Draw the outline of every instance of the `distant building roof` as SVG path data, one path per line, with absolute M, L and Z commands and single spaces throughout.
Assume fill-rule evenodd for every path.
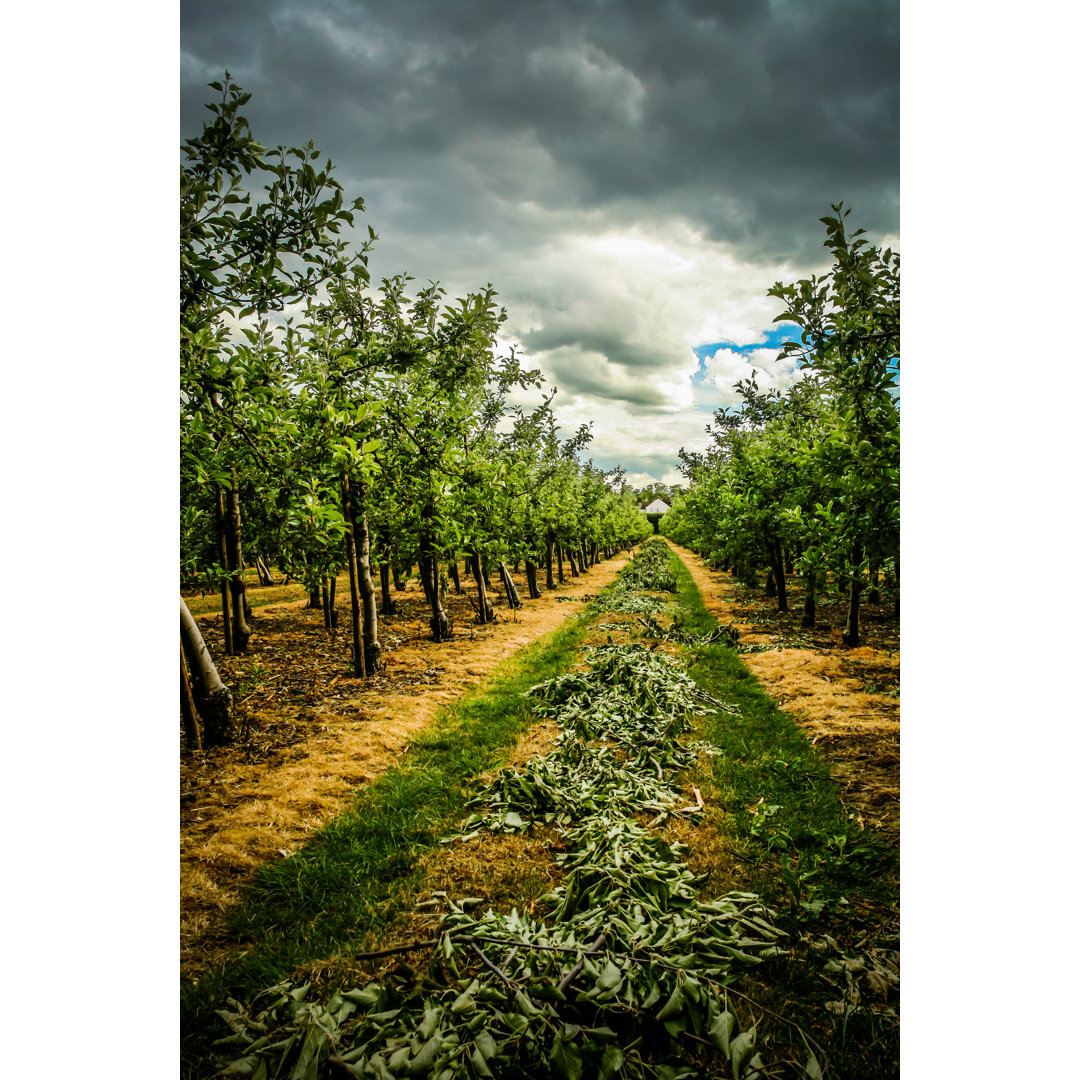
M 662 514 L 670 510 L 670 504 L 664 499 L 658 497 L 647 505 L 640 508 L 641 512 L 647 514 L 652 514 L 657 513 Z

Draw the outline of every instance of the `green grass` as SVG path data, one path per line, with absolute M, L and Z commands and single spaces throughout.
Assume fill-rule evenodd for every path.
M 718 644 L 687 648 L 691 676 L 708 692 L 737 710 L 737 715 L 722 714 L 703 718 L 697 733 L 723 751 L 712 759 L 700 787 L 711 810 L 705 826 L 720 831 L 722 846 L 732 854 L 735 879 L 721 884 L 755 891 L 782 914 L 782 923 L 797 944 L 804 935 L 820 940 L 827 933 L 843 946 L 898 948 L 898 922 L 892 908 L 898 901 L 899 854 L 895 847 L 853 821 L 844 808 L 828 766 L 790 716 L 778 708 L 732 648 Z M 820 964 L 805 946 L 796 945 L 791 963 L 774 966 L 752 994 L 757 1002 L 803 1027 L 825 1044 L 836 1076 L 882 1077 L 896 1075 L 899 1052 L 898 1028 L 867 1014 L 854 1014 L 835 1025 L 824 1008 L 826 998 L 836 998 L 814 974 Z M 673 554 L 683 624 L 701 633 L 716 627 L 689 572 Z M 780 1024 L 763 1024 L 780 1046 L 792 1034 Z M 789 1051 L 798 1059 L 801 1043 L 793 1039 Z
M 460 821 L 477 775 L 497 765 L 534 717 L 524 690 L 567 669 L 596 614 L 591 604 L 560 629 L 530 645 L 502 663 L 490 685 L 444 709 L 412 743 L 399 766 L 359 791 L 351 808 L 321 829 L 303 849 L 288 859 L 260 868 L 231 919 L 231 929 L 248 950 L 221 970 L 201 978 L 198 984 L 181 983 L 182 1057 L 193 1077 L 207 1064 L 211 1041 L 225 1032 L 214 1012 L 228 996 L 242 998 L 284 979 L 307 963 L 347 958 L 364 935 L 390 922 L 423 887 L 417 859 Z

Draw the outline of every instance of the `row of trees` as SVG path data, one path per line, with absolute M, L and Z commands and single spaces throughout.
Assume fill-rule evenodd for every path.
M 798 359 L 801 377 L 788 392 L 759 393 L 755 376 L 736 385 L 743 404 L 715 413 L 715 423 L 707 428 L 713 442 L 703 454 L 680 451 L 681 469 L 691 484 L 663 520 L 662 531 L 747 582 L 766 572 L 766 586 L 781 611 L 787 611 L 785 573 L 798 573 L 805 587 L 803 626 L 814 627 L 816 598 L 825 589 L 841 589 L 848 599 L 843 643 L 859 645 L 860 598 L 866 589 L 876 601 L 883 586 L 890 589 L 899 608 L 899 408 L 897 386 L 900 350 L 899 255 L 868 243 L 861 229 L 849 233 L 845 222 L 850 212 L 838 203 L 823 220 L 834 264 L 826 274 L 769 289 L 786 307 L 775 321 L 797 324 L 801 340 L 785 342 L 781 355 Z
M 489 622 L 488 574 L 497 571 L 511 607 L 522 603 L 510 567 L 524 563 L 529 598 L 541 596 L 537 572 L 544 567 L 548 589 L 562 579 L 564 554 L 574 575 L 648 533 L 620 470 L 606 474 L 580 457 L 591 436 L 585 426 L 567 441 L 559 438 L 549 395 L 531 411 L 509 405 L 512 390 L 541 386 L 540 375 L 497 347 L 496 336 L 504 317 L 491 287 L 450 303 L 436 283 L 411 293 L 405 274 L 371 285 L 366 261 L 376 236 L 350 252 L 340 235 L 364 204 L 345 201 L 342 189 L 313 146 L 269 151 L 256 144 L 240 111 L 249 98 L 225 76 L 201 136 L 185 143 L 181 179 L 181 577 L 220 588 L 227 652 L 243 653 L 251 633 L 243 579 L 245 561 L 269 582 L 273 565 L 306 585 L 330 625 L 334 617 L 334 581 L 344 569 L 349 575 L 353 671 L 364 677 L 380 667 L 379 615 L 393 613 L 390 579 L 417 565 L 436 642 L 453 634 L 444 604 L 447 575 L 459 590 L 458 559 L 463 558 L 475 581 L 477 618 Z M 202 713 L 209 742 L 230 738 L 230 697 L 182 600 L 181 685 L 185 716 Z M 290 305 L 293 317 L 272 323 L 270 315 Z

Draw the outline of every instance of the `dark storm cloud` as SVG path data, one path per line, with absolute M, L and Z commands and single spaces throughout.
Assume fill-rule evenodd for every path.
M 898 6 L 894 0 L 546 0 L 515 5 L 499 0 L 213 0 L 182 0 L 181 132 L 186 136 L 200 129 L 209 82 L 227 69 L 253 96 L 246 110 L 256 137 L 268 145 L 314 143 L 334 161 L 347 195 L 364 197 L 369 222 L 381 236 L 370 263 L 374 277 L 403 271 L 444 282 L 452 297 L 494 282 L 511 316 L 506 327 L 574 409 L 600 409 L 619 446 L 657 430 L 652 421 L 665 410 L 685 417 L 624 461 L 630 471 L 656 471 L 709 417 L 698 417 L 687 363 L 690 345 L 716 341 L 753 342 L 776 312 L 764 295 L 772 281 L 821 269 L 822 214 L 839 198 L 855 208 L 855 221 L 874 236 L 898 232 Z
M 182 3 L 182 47 L 201 67 L 184 81 L 182 97 L 184 131 L 195 127 L 206 74 L 229 68 L 256 94 L 249 109 L 260 133 L 288 143 L 313 138 L 359 180 L 411 174 L 443 156 L 466 158 L 470 142 L 505 138 L 507 159 L 492 179 L 504 198 L 527 197 L 546 207 L 602 205 L 619 198 L 670 206 L 701 225 L 709 237 L 738 241 L 756 254 L 787 254 L 817 239 L 816 218 L 838 197 L 856 204 L 863 222 L 876 231 L 895 230 L 898 159 L 898 5 L 870 0 L 804 3 L 551 2 L 522 5 L 483 2 L 440 3 L 400 0 L 396 3 Z M 525 145 L 551 158 L 550 183 L 539 188 L 512 161 Z M 448 196 L 431 209 L 468 219 L 479 208 Z

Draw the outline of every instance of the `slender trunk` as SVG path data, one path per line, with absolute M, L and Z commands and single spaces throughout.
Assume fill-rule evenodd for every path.
M 321 610 L 322 606 L 320 587 L 308 588 L 308 601 L 307 608 L 314 610 Z
M 438 561 L 434 545 L 429 535 L 422 534 L 420 543 L 419 568 L 421 583 L 432 612 L 430 623 L 434 642 L 439 643 L 451 637 L 452 627 L 441 604 Z M 429 513 L 425 516 L 429 518 L 433 515 Z
M 180 650 L 180 679 L 181 713 L 186 743 L 189 750 L 202 750 L 202 745 L 196 707 L 192 693 L 187 665 L 182 644 Z
M 379 566 L 380 580 L 380 586 L 382 598 L 381 614 L 385 616 L 389 616 L 394 614 L 396 610 L 396 605 L 392 598 L 391 589 L 391 569 L 389 564 L 385 561 Z
M 764 590 L 764 594 L 767 598 L 771 598 L 777 596 L 777 590 L 776 581 L 773 569 L 770 567 L 768 570 Z
M 530 560 L 526 559 L 525 564 L 525 570 L 529 595 L 530 599 L 540 599 L 541 593 L 537 583 L 537 566 Z
M 356 677 L 366 677 L 364 641 L 361 626 L 361 602 L 359 588 L 356 543 L 352 522 L 352 507 L 350 487 L 348 477 L 344 476 L 342 489 L 344 517 L 346 525 L 345 532 L 347 563 L 349 575 L 350 595 L 350 618 L 353 665 L 353 672 Z
M 337 628 L 339 619 L 336 604 L 336 592 L 337 578 L 335 574 L 330 580 L 329 603 L 331 611 L 331 628 Z
M 396 560 L 391 559 L 391 569 L 393 578 L 393 582 L 395 591 L 404 591 L 404 583 L 402 580 L 402 569 Z
M 575 578 L 579 576 L 579 572 L 577 567 L 575 564 L 574 556 L 571 548 L 567 547 L 566 552 L 565 552 L 570 572 L 572 578 Z
M 563 566 L 563 555 L 561 542 L 556 545 L 557 560 L 558 564 L 558 578 L 559 584 L 563 584 L 565 580 Z
M 859 599 L 863 584 L 859 575 L 859 567 L 862 557 L 862 541 L 856 541 L 853 547 L 852 558 L 852 567 L 849 585 L 849 599 L 847 617 L 842 636 L 842 643 L 848 647 L 857 647 L 860 641 L 859 626 Z
M 217 529 L 220 564 L 224 572 L 228 573 L 229 561 L 226 535 L 223 491 L 219 486 L 216 490 L 215 516 Z M 228 579 L 222 579 L 221 592 L 224 631 L 225 651 L 226 655 L 234 655 L 233 634 L 231 607 L 231 595 Z
M 235 473 L 232 474 L 232 485 L 226 493 L 226 537 L 230 568 L 234 575 L 230 579 L 230 588 L 232 596 L 233 632 L 233 643 L 236 655 L 246 653 L 251 631 L 246 619 L 245 604 L 245 588 L 242 576 L 242 553 L 240 508 Z
M 256 563 L 255 563 L 260 583 L 263 587 L 273 586 L 275 582 L 267 564 L 261 555 L 256 554 Z
M 494 611 L 488 599 L 483 571 L 479 554 L 474 552 L 469 558 L 471 571 L 477 586 L 478 596 L 478 604 L 477 613 L 480 626 L 494 621 Z
M 486 588 L 490 590 L 494 587 L 491 578 L 489 565 L 485 556 L 485 558 L 480 559 L 480 564 Z
M 378 639 L 378 616 L 374 582 L 371 575 L 370 554 L 370 531 L 364 501 L 366 494 L 365 486 L 361 483 L 358 487 L 359 514 L 356 505 L 352 507 L 352 526 L 356 540 L 359 586 L 363 608 L 363 633 L 365 653 L 365 670 L 369 675 L 380 669 L 381 644 Z
M 794 564 L 793 553 L 789 547 L 785 552 L 783 558 L 784 567 L 786 574 L 790 575 L 794 574 Z
M 509 604 L 513 608 L 519 608 L 523 605 L 519 594 L 510 572 L 507 568 L 504 563 L 500 562 L 500 570 L 506 590 Z
M 545 541 L 546 545 L 546 586 L 549 590 L 553 590 L 555 586 L 553 575 L 553 564 L 554 534 L 552 529 L 548 528 Z
M 206 746 L 222 745 L 231 741 L 235 734 L 231 716 L 232 694 L 221 680 L 198 627 L 181 596 L 180 607 L 181 629 L 181 643 L 188 662 L 191 678 L 191 684 L 198 713 L 203 719 Z
M 450 578 L 454 585 L 456 594 L 460 596 L 463 592 L 461 584 L 457 562 L 456 553 L 447 553 L 447 568 Z
M 779 540 L 773 539 L 771 546 L 773 565 L 773 571 L 776 582 L 777 594 L 777 611 L 786 614 L 788 610 L 783 554 Z
M 329 578 L 324 578 L 321 585 L 322 607 L 323 612 L 324 628 L 330 630 L 332 625 L 331 618 L 331 608 L 330 597 Z
M 801 625 L 807 628 L 814 628 L 816 621 L 816 575 L 812 572 L 804 575 L 805 586 L 803 610 Z

